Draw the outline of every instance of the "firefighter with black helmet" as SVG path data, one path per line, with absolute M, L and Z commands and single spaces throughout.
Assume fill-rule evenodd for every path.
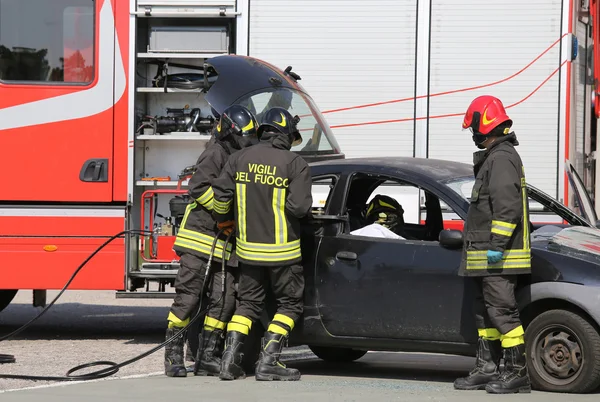
M 312 206 L 312 184 L 309 166 L 303 158 L 289 150 L 292 146 L 303 141 L 296 126 L 299 120 L 284 109 L 276 107 L 266 112 L 258 131 L 260 138 L 260 144 L 235 154 L 227 163 L 221 175 L 212 185 L 215 193 L 214 214 L 221 227 L 236 227 L 236 253 L 239 260 L 238 306 L 227 327 L 227 334 L 220 375 L 221 380 L 231 380 L 246 377 L 242 365 L 242 346 L 254 323 L 258 320 L 263 309 L 267 281 L 277 300 L 277 311 L 262 338 L 262 347 L 256 369 L 256 380 L 299 380 L 301 375 L 298 370 L 286 367 L 279 359 L 283 346 L 303 311 L 304 281 L 300 240 L 301 231 L 300 220 L 308 215 Z
M 246 109 L 238 105 L 234 105 L 225 110 L 220 116 L 214 132 L 213 140 L 201 154 L 196 164 L 196 169 L 189 183 L 189 195 L 195 200 L 188 205 L 173 247 L 180 258 L 180 266 L 175 282 L 176 294 L 168 316 L 167 339 L 179 331 L 179 336 L 165 347 L 165 375 L 172 377 L 187 377 L 183 354 L 184 332 L 180 330 L 189 323 L 190 317 L 198 306 L 201 291 L 204 285 L 206 268 L 214 239 L 218 231 L 216 223 L 212 215 L 214 195 L 212 184 L 231 155 L 240 150 L 256 143 L 258 125 L 254 116 Z M 226 292 L 221 299 L 221 274 L 212 275 L 212 307 L 206 315 L 203 328 L 199 336 L 199 347 L 195 360 L 194 375 L 218 375 L 220 368 L 220 356 L 224 339 L 223 332 L 235 306 L 235 298 L 233 286 L 234 270 L 237 265 L 237 260 L 232 258 L 233 246 L 230 242 L 226 248 L 227 269 L 226 276 Z M 211 272 L 220 272 L 224 241 L 220 238 L 216 243 Z
M 501 101 L 493 96 L 480 96 L 472 101 L 464 117 L 463 129 L 470 129 L 476 146 L 482 150 L 474 153 L 474 166 L 475 180 L 464 230 L 463 257 L 459 275 L 475 278 L 478 292 L 474 304 L 474 311 L 479 334 L 476 365 L 467 377 L 456 379 L 454 388 L 464 390 L 485 389 L 489 393 L 501 394 L 531 391 L 525 355 L 524 333 L 515 296 L 518 275 L 531 273 L 530 233 L 528 213 L 528 201 L 523 164 L 515 148 L 518 144 L 515 133 L 511 131 L 512 121 L 508 116 Z M 502 354 L 505 362 L 504 370 L 499 373 L 499 365 Z

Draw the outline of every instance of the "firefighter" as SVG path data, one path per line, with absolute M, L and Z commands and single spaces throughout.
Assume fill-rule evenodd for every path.
M 287 368 L 279 359 L 283 347 L 303 310 L 304 281 L 300 241 L 300 220 L 308 215 L 312 206 L 312 184 L 309 167 L 305 160 L 289 150 L 294 145 L 301 143 L 302 139 L 297 129 L 298 117 L 293 117 L 286 109 L 275 107 L 266 112 L 258 130 L 260 138 L 259 144 L 236 154 L 228 161 L 221 175 L 212 185 L 215 193 L 214 214 L 221 227 L 236 228 L 236 253 L 239 260 L 238 306 L 227 327 L 227 334 L 219 379 L 228 380 L 246 377 L 242 367 L 242 346 L 251 329 L 254 322 L 258 320 L 264 306 L 267 280 L 277 300 L 277 311 L 262 338 L 260 355 L 256 368 L 256 380 L 299 380 L 301 375 L 298 370 Z
M 473 100 L 464 117 L 463 129 L 471 129 L 473 140 L 480 151 L 474 153 L 474 166 L 475 180 L 464 230 L 465 238 L 459 276 L 475 277 L 477 292 L 473 307 L 479 336 L 475 367 L 467 377 L 456 379 L 454 388 L 464 390 L 485 389 L 489 393 L 507 393 L 530 392 L 531 388 L 526 364 L 524 332 L 515 298 L 515 291 L 518 275 L 531 273 L 530 236 L 528 213 L 528 203 L 523 164 L 515 148 L 518 144 L 515 133 L 511 131 L 512 123 L 499 99 L 491 96 L 482 96 Z M 503 373 L 498 371 L 502 351 L 505 363 Z
M 179 336 L 165 348 L 165 374 L 171 377 L 183 377 L 187 375 L 183 357 L 184 332 L 179 330 L 187 325 L 192 314 L 198 306 L 201 291 L 204 285 L 206 269 L 213 242 L 218 231 L 212 215 L 213 203 L 213 190 L 211 183 L 220 173 L 230 155 L 257 142 L 257 121 L 248 110 L 238 105 L 234 105 L 225 110 L 220 118 L 215 131 L 214 140 L 203 152 L 198 159 L 195 172 L 189 182 L 189 194 L 194 200 L 187 208 L 173 248 L 180 257 L 180 266 L 175 282 L 176 295 L 168 316 L 168 328 L 165 336 L 169 338 L 179 331 Z M 213 306 L 206 316 L 203 329 L 199 336 L 198 353 L 195 360 L 194 374 L 201 375 L 213 374 L 218 375 L 220 368 L 219 354 L 222 349 L 224 328 L 235 307 L 235 296 L 233 292 L 233 270 L 237 265 L 236 258 L 230 258 L 233 247 L 231 243 L 227 245 L 226 256 L 228 268 L 226 276 L 226 294 L 220 298 L 220 285 L 221 275 L 213 275 L 213 287 L 219 290 L 211 292 Z M 216 245 L 211 272 L 220 271 L 224 242 L 221 238 Z M 222 299 L 214 306 L 215 299 Z

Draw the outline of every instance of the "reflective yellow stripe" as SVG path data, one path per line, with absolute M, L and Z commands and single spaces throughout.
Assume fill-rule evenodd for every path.
M 522 326 L 518 326 L 518 327 L 508 332 L 507 334 L 501 335 L 500 339 L 501 339 L 503 349 L 504 348 L 508 348 L 512 347 L 517 346 L 524 343 L 524 331 Z
M 270 324 L 268 328 L 268 331 L 286 336 L 288 334 L 288 330 L 275 324 Z
M 522 192 L 523 214 L 523 249 L 530 249 L 529 217 L 528 219 L 527 202 L 528 198 L 527 195 L 526 180 L 525 178 L 524 167 L 522 167 L 522 171 L 521 186 Z
M 500 229 L 497 227 L 492 227 L 491 232 L 491 233 L 500 235 L 508 237 L 511 237 L 513 233 L 513 231 L 503 230 L 505 229 Z
M 248 335 L 250 330 L 252 326 L 252 321 L 244 316 L 238 315 L 234 315 L 231 320 L 227 326 L 227 331 L 236 331 Z
M 508 250 L 503 253 L 503 259 L 509 260 L 514 259 L 521 259 L 530 257 L 530 250 L 524 249 L 517 249 L 513 250 Z M 487 261 L 487 250 L 467 250 L 467 261 L 476 261 L 480 260 L 483 261 Z
M 300 248 L 300 240 L 296 240 L 283 244 L 278 245 L 274 244 L 256 243 L 239 240 L 237 243 L 238 247 L 242 247 L 244 249 L 248 251 L 270 252 L 274 252 L 291 251 Z
M 198 202 L 198 203 L 207 209 L 212 210 L 213 208 L 214 193 L 212 187 L 209 187 L 208 190 L 195 200 Z
M 242 241 L 246 240 L 246 202 L 246 184 L 240 183 L 236 183 L 237 210 L 237 237 Z
M 275 314 L 273 321 L 278 321 L 290 327 L 290 329 L 293 329 L 295 324 L 294 320 L 282 314 Z
M 466 267 L 467 270 L 475 270 L 498 269 L 518 269 L 531 268 L 530 260 L 524 259 L 525 260 L 502 261 L 498 263 L 493 264 L 489 264 L 482 262 L 472 263 L 474 262 L 467 262 Z
M 188 318 L 184 320 L 180 320 L 176 315 L 171 312 L 169 312 L 169 314 L 167 318 L 168 320 L 168 328 L 172 328 L 174 327 L 178 328 L 182 328 L 186 326 L 189 323 L 190 319 Z
M 274 188 L 273 195 L 272 206 L 274 215 L 275 227 L 275 240 L 276 244 L 284 244 L 287 240 L 287 224 L 285 214 L 285 200 L 286 190 L 281 188 Z
M 498 340 L 502 337 L 500 333 L 497 329 L 493 328 L 488 328 L 484 329 L 478 329 L 478 336 L 487 340 Z
M 495 220 L 492 220 L 492 226 L 497 226 L 503 228 L 507 230 L 511 230 L 511 231 L 515 229 L 517 225 L 507 222 Z
M 234 322 L 245 325 L 250 328 L 252 327 L 252 320 L 251 320 L 246 317 L 239 315 L 234 315 L 231 320 L 231 322 Z
M 230 200 L 226 202 L 222 202 L 215 199 L 213 199 L 213 205 L 214 211 L 218 213 L 219 214 L 224 215 L 228 213 L 230 211 L 231 207 L 231 203 L 232 201 Z
M 187 229 L 180 229 L 177 235 L 176 240 L 182 239 L 202 243 L 207 246 L 211 247 L 214 241 L 214 237 L 197 232 L 192 231 Z M 222 239 L 217 240 L 216 248 L 223 250 L 224 242 Z M 227 248 L 228 251 L 231 251 L 233 247 L 231 243 L 228 243 Z
M 192 250 L 197 251 L 203 254 L 210 255 L 212 247 L 212 243 L 210 246 L 200 242 L 193 240 L 184 238 L 178 236 L 175 241 L 173 245 Z M 218 243 L 215 249 L 215 255 L 217 258 L 221 258 L 223 250 L 222 243 L 219 245 Z M 225 257 L 228 261 L 231 256 L 231 249 L 228 245 Z
M 182 218 L 181 228 L 184 228 L 185 226 L 190 213 L 197 205 L 197 203 L 198 202 L 194 201 L 186 207 L 186 210 L 183 219 Z
M 226 323 L 208 316 L 206 316 L 204 322 L 205 326 L 211 327 L 211 328 L 223 330 L 226 326 Z
M 230 322 L 227 326 L 227 331 L 236 331 L 246 335 L 250 334 L 249 333 L 249 327 L 245 325 L 232 322 Z
M 299 249 L 295 251 L 284 253 L 274 253 L 266 254 L 254 252 L 248 252 L 241 249 L 237 246 L 236 251 L 237 256 L 243 259 L 252 261 L 275 262 L 284 262 L 293 260 L 297 259 L 301 257 L 301 250 Z
M 512 337 L 523 336 L 524 334 L 524 330 L 522 326 L 523 325 L 520 325 L 502 336 L 505 337 Z

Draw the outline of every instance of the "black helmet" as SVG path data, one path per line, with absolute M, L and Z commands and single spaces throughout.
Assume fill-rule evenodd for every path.
M 262 122 L 258 129 L 258 136 L 261 136 L 263 132 L 276 132 L 293 137 L 292 147 L 302 143 L 302 138 L 297 128 L 297 125 L 300 119 L 297 115 L 293 117 L 286 109 L 279 107 L 273 107 L 266 112 L 262 118 Z
M 402 226 L 404 223 L 403 214 L 404 212 L 402 206 L 394 199 L 385 195 L 378 194 L 368 204 L 365 218 L 371 223 L 377 223 L 393 231 L 397 229 L 398 225 Z
M 231 136 L 235 140 L 235 136 L 247 139 L 249 143 L 256 142 L 257 138 L 257 134 L 258 124 L 253 114 L 246 108 L 240 105 L 232 105 L 221 114 L 216 130 L 216 138 L 219 140 L 223 140 Z

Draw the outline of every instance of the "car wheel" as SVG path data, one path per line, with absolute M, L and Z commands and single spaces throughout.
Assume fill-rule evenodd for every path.
M 19 290 L 0 290 L 0 311 L 4 310 L 11 302 L 15 296 L 18 291 Z
M 600 336 L 598 332 L 589 320 L 574 312 L 563 310 L 551 310 L 538 315 L 528 326 L 525 335 L 529 373 L 534 388 L 538 390 L 573 393 L 585 393 L 595 390 L 600 384 Z
M 309 346 L 310 350 L 318 357 L 323 360 L 329 362 L 335 362 L 340 363 L 351 362 L 359 359 L 365 355 L 367 351 L 358 350 L 347 348 L 328 347 L 314 346 Z

